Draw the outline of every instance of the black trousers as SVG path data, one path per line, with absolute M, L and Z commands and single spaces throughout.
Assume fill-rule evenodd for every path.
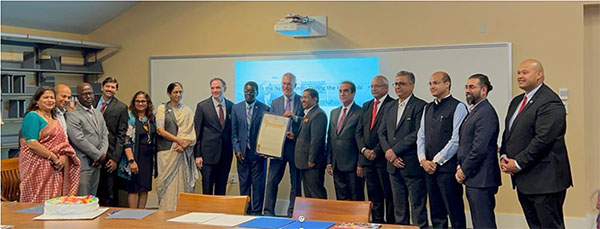
M 114 207 L 118 206 L 118 193 L 117 170 L 113 171 L 112 173 L 108 173 L 106 168 L 103 165 L 100 171 L 100 176 L 98 190 L 97 192 L 99 200 L 99 204 L 102 206 L 109 206 Z
M 373 202 L 372 215 L 372 221 L 375 223 L 387 223 L 391 224 L 395 223 L 393 197 L 389 176 L 385 167 L 378 167 L 374 165 L 369 166 L 365 166 L 364 170 L 367 187 L 368 196 L 369 200 Z M 384 212 L 385 214 L 385 222 L 384 219 Z
M 426 205 L 427 201 L 427 197 L 425 176 L 406 176 L 397 170 L 394 174 L 390 174 L 391 185 L 392 189 L 394 206 L 395 219 L 397 224 L 410 225 L 410 219 L 412 214 L 412 221 L 414 225 L 418 225 L 421 228 L 427 228 L 429 224 L 428 221 L 428 215 Z M 409 201 L 411 206 L 409 209 Z
M 365 200 L 364 191 L 364 179 L 356 175 L 356 170 L 351 171 L 347 172 L 341 171 L 336 167 L 333 171 L 333 178 L 335 191 L 337 200 L 346 200 L 363 201 Z
M 432 221 L 432 226 L 435 228 L 448 228 L 448 215 L 449 217 L 453 228 L 466 228 L 466 222 L 464 208 L 464 204 L 462 196 L 463 192 L 463 186 L 456 181 L 454 173 L 442 172 L 437 171 L 432 175 L 426 175 L 427 190 L 429 195 L 430 209 Z
M 221 158 L 217 164 L 210 165 L 208 164 L 204 164 L 201 170 L 202 178 L 202 193 L 210 195 L 225 195 L 228 178 L 231 167 L 232 159 L 226 160 L 228 159 Z
M 251 160 L 248 158 L 241 162 L 238 159 L 237 164 L 237 169 L 239 177 L 239 182 L 240 194 L 250 196 L 250 203 L 246 211 L 248 215 L 262 215 L 262 211 L 264 198 L 265 189 L 266 173 L 266 159 L 261 157 Z M 245 152 L 253 152 L 248 150 Z
M 473 225 L 474 228 L 497 228 L 494 210 L 496 203 L 495 199 L 495 195 L 498 191 L 498 187 L 479 188 L 466 186 L 465 191 L 468 202 L 470 207 L 470 211 Z
M 529 227 L 532 228 L 565 228 L 563 212 L 563 206 L 566 194 L 566 190 L 555 193 L 543 194 L 523 194 L 517 191 L 518 195 L 518 198 L 524 213 Z
M 327 194 L 326 190 L 324 186 L 324 178 L 325 168 L 312 168 L 310 169 L 302 169 L 302 180 L 304 192 L 305 197 L 314 198 L 327 199 Z

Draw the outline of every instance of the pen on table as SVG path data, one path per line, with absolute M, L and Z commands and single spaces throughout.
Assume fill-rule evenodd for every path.
M 121 211 L 120 209 L 118 210 L 116 210 L 109 213 L 109 215 L 113 215 Z

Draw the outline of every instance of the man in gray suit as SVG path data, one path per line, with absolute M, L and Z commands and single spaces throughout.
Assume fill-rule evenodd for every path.
M 318 106 L 318 92 L 314 89 L 308 88 L 304 90 L 301 100 L 305 115 L 301 122 L 299 132 L 296 138 L 295 153 L 295 166 L 302 171 L 302 179 L 305 197 L 327 199 L 327 193 L 324 186 L 324 176 L 326 163 L 325 150 L 325 140 L 327 124 L 327 118 L 325 112 Z
M 384 152 L 392 188 L 394 212 L 396 223 L 406 225 L 410 224 L 410 217 L 412 212 L 413 223 L 422 228 L 428 227 L 428 221 L 426 205 L 427 199 L 426 194 L 425 172 L 420 168 L 417 156 L 417 150 L 416 139 L 424 106 L 426 102 L 417 97 L 413 94 L 415 79 L 413 72 L 401 71 L 396 75 L 394 86 L 399 99 L 384 106 L 384 117 L 383 122 L 378 131 L 379 137 L 379 141 Z M 409 197 L 412 208 L 409 209 Z
M 73 111 L 67 112 L 65 116 L 68 128 L 67 129 L 69 138 L 78 158 L 81 162 L 81 172 L 78 195 L 96 195 L 98 187 L 101 166 L 105 163 L 106 156 L 108 148 L 108 131 L 103 117 L 101 113 L 92 107 L 94 97 L 92 86 L 88 83 L 80 83 L 77 88 L 77 97 L 79 102 Z
M 328 133 L 328 138 L 326 150 L 327 154 L 327 173 L 333 176 L 336 196 L 337 200 L 364 200 L 364 179 L 357 173 L 359 150 L 357 144 L 358 140 L 355 132 L 362 119 L 362 111 L 359 105 L 354 103 L 354 99 L 356 92 L 356 87 L 354 83 L 349 81 L 343 81 L 339 87 L 339 96 L 342 106 L 332 110 Z

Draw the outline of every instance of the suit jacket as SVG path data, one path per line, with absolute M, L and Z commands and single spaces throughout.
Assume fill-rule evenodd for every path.
M 246 120 L 247 116 L 246 111 L 246 101 L 243 101 L 232 106 L 232 143 L 234 152 L 241 152 L 244 157 L 250 160 L 254 160 L 258 158 L 256 151 L 256 146 L 258 134 L 262 120 L 264 114 L 269 111 L 269 107 L 263 103 L 257 101 L 255 102 L 252 114 L 250 128 L 247 124 Z M 250 142 L 251 152 L 247 152 L 247 143 Z M 250 136 L 248 136 L 248 129 L 250 129 Z
M 302 119 L 304 115 L 303 110 L 301 103 L 300 96 L 294 93 L 293 100 L 293 104 L 292 111 L 296 117 L 296 121 L 291 120 L 291 125 L 290 130 L 296 135 L 298 134 L 298 130 Z M 285 97 L 282 95 L 272 101 L 270 111 L 271 114 L 283 116 L 285 109 Z M 283 147 L 283 154 L 288 156 L 286 158 L 293 158 L 294 153 L 294 149 L 293 145 L 290 147 Z M 295 140 L 290 140 L 286 138 L 285 143 L 286 144 L 293 144 Z
M 553 193 L 565 190 L 572 185 L 572 180 L 568 156 L 564 138 L 566 130 L 566 112 L 563 104 L 559 97 L 550 88 L 543 84 L 513 121 L 512 127 L 509 127 L 509 120 L 522 101 L 524 94 L 519 95 L 511 101 L 505 121 L 506 125 L 503 135 L 500 153 L 516 160 L 522 170 L 512 176 L 513 188 L 524 194 L 540 194 Z
M 126 105 L 120 101 L 114 96 L 111 101 L 104 110 L 103 117 L 105 121 L 107 129 L 109 133 L 108 138 L 108 146 L 107 159 L 111 159 L 117 163 L 121 160 L 121 156 L 124 151 L 125 139 L 126 134 L 128 127 L 128 109 Z M 96 108 L 99 100 L 94 102 Z
M 299 128 L 299 132 L 296 138 L 296 142 L 294 154 L 295 164 L 298 169 L 310 169 L 308 166 L 308 162 L 312 162 L 316 164 L 314 168 L 324 168 L 326 164 L 325 147 L 325 142 L 327 123 L 327 117 L 324 111 L 316 104 L 304 118 L 303 118 Z
M 327 164 L 331 164 L 334 169 L 336 168 L 341 171 L 346 172 L 355 171 L 358 164 L 359 149 L 357 145 L 358 139 L 356 134 L 356 130 L 361 123 L 362 119 L 362 112 L 361 107 L 354 103 L 346 112 L 346 116 L 342 125 L 339 133 L 337 133 L 337 129 L 339 120 L 340 112 L 342 112 L 342 106 L 331 111 L 326 149 L 327 155 Z
M 457 159 L 462 171 L 467 176 L 464 182 L 465 186 L 481 188 L 496 187 L 501 185 L 500 172 L 496 153 L 498 149 L 497 144 L 499 130 L 498 117 L 496 111 L 486 98 L 478 104 L 465 118 L 462 123 L 459 132 L 459 144 L 457 154 Z
M 382 119 L 384 115 L 384 108 L 387 103 L 395 101 L 388 95 L 382 104 L 376 116 L 373 128 L 370 130 L 370 123 L 372 114 L 374 99 L 368 101 L 363 104 L 362 109 L 362 125 L 358 126 L 356 134 L 358 135 L 358 145 L 361 155 L 359 155 L 359 166 L 363 167 L 366 166 L 375 165 L 379 167 L 385 167 L 386 165 L 385 153 L 384 153 L 379 142 L 378 131 Z M 362 153 L 363 148 L 371 149 L 375 151 L 376 155 L 376 159 L 373 161 L 366 159 Z
M 93 163 L 99 159 L 103 154 L 107 153 L 108 147 L 108 131 L 105 122 L 101 113 L 93 108 L 91 110 L 97 121 L 97 124 L 80 103 L 77 103 L 75 109 L 66 113 L 65 116 L 68 128 L 67 128 L 69 140 L 76 152 L 76 156 L 81 160 L 82 170 L 85 170 L 91 168 Z
M 401 169 L 394 167 L 391 163 L 387 162 L 387 171 L 391 174 L 399 172 L 406 176 L 424 176 L 424 171 L 420 166 L 417 154 L 417 146 L 416 142 L 418 129 L 419 129 L 423 111 L 426 102 L 413 95 L 408 100 L 399 124 L 397 124 L 398 104 L 398 99 L 386 104 L 384 108 L 385 115 L 380 126 L 378 131 L 380 144 L 385 158 L 385 151 L 392 149 L 396 155 L 404 161 L 405 167 Z
M 231 160 L 233 156 L 233 151 L 231 143 L 231 116 L 233 103 L 229 100 L 225 99 L 226 109 L 226 114 L 224 127 L 221 125 L 213 102 L 213 98 L 211 97 L 198 103 L 195 113 L 194 122 L 197 140 L 195 147 L 195 157 L 203 157 L 203 162 L 207 164 L 217 164 L 220 159 L 225 160 Z

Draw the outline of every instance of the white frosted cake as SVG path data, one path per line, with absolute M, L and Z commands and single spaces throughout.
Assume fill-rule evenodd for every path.
M 44 204 L 44 215 L 53 216 L 63 216 L 82 215 L 91 214 L 99 210 L 98 198 L 94 196 L 90 195 L 84 196 L 63 196 L 50 199 L 46 200 Z

